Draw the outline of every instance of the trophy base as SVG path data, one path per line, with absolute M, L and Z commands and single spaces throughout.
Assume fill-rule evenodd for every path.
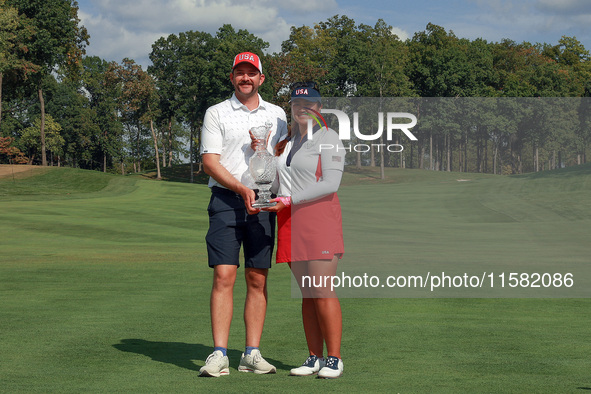
M 255 201 L 252 205 L 253 208 L 266 208 L 275 206 L 277 204 L 276 202 L 262 201 L 258 200 L 260 201 Z

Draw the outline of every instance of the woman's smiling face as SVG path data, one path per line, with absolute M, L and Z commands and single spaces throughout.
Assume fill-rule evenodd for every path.
M 291 110 L 292 120 L 299 125 L 301 130 L 306 130 L 308 121 L 309 120 L 313 119 L 310 115 L 310 109 L 314 110 L 319 112 L 321 108 L 321 103 L 312 101 L 300 98 L 296 98 L 291 100 Z

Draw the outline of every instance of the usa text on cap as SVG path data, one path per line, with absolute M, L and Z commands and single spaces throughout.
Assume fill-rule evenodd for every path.
M 292 85 L 291 99 L 300 98 L 305 99 L 309 101 L 316 101 L 321 102 L 321 96 L 316 83 L 311 81 L 311 82 L 303 82 L 296 83 Z
M 233 69 L 239 64 L 245 62 L 251 64 L 257 68 L 262 75 L 262 65 L 260 59 L 256 54 L 249 52 L 244 52 L 235 56 L 235 57 L 232 68 Z

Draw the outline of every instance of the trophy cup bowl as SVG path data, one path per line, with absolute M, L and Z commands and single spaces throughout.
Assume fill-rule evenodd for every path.
M 269 202 L 271 198 L 271 193 L 270 189 L 276 176 L 276 159 L 266 148 L 269 135 L 272 127 L 271 123 L 267 122 L 265 125 L 251 128 L 251 132 L 254 138 L 255 151 L 249 162 L 249 171 L 255 183 L 258 187 L 258 199 L 251 205 L 255 208 L 261 208 L 273 206 L 277 204 Z

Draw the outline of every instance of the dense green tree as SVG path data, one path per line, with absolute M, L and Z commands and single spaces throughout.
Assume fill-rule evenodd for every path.
M 465 97 L 470 95 L 476 83 L 471 74 L 468 52 L 469 41 L 457 38 L 452 31 L 447 32 L 443 27 L 429 23 L 424 31 L 416 33 L 408 43 L 409 61 L 406 65 L 406 73 L 413 84 L 413 88 L 416 94 L 421 97 Z M 423 126 L 417 131 L 422 134 L 421 157 L 426 150 L 426 141 L 428 141 L 429 156 L 431 169 L 444 169 L 451 170 L 451 163 L 452 149 L 457 139 L 461 138 L 462 132 L 457 123 L 450 121 L 456 118 L 456 108 L 453 104 L 449 109 L 454 112 L 446 112 L 444 107 L 452 102 L 448 101 L 431 101 L 424 103 L 420 110 Z
M 51 115 L 47 114 L 45 119 L 46 145 L 47 150 L 50 152 L 50 157 L 56 159 L 59 166 L 64 153 L 65 140 L 60 133 L 62 129 L 61 125 L 53 119 Z M 22 134 L 21 139 L 21 143 L 28 149 L 29 164 L 32 164 L 35 156 L 39 154 L 41 150 L 40 138 L 39 138 L 41 131 L 41 119 L 37 118 L 32 126 L 25 129 Z
M 166 140 L 169 157 L 169 163 L 171 163 L 176 139 L 175 130 L 181 131 L 174 125 L 182 121 L 189 126 L 191 144 L 202 117 L 210 102 L 213 91 L 211 87 L 212 79 L 210 62 L 215 51 L 215 40 L 209 33 L 189 31 L 176 35 L 172 34 L 165 38 L 159 39 L 152 47 L 150 58 L 154 64 L 147 69 L 155 77 L 158 90 L 161 98 L 160 103 L 161 116 L 158 122 L 166 131 L 167 136 Z
M 413 83 L 416 93 L 422 97 L 446 97 L 467 96 L 463 89 L 463 84 L 469 77 L 470 71 L 467 54 L 467 41 L 458 39 L 452 31 L 448 32 L 442 27 L 429 23 L 425 31 L 417 32 L 409 42 L 410 61 L 407 66 L 407 74 Z
M 413 95 L 410 82 L 404 71 L 408 58 L 408 53 L 406 45 L 398 39 L 396 35 L 392 33 L 392 27 L 380 19 L 374 26 L 360 25 L 357 32 L 357 37 L 354 41 L 356 54 L 355 58 L 360 60 L 351 69 L 352 80 L 349 82 L 355 84 L 355 95 L 363 97 L 380 97 L 378 108 L 374 109 L 373 114 L 382 112 L 381 104 L 384 97 L 408 97 Z M 385 167 L 390 155 L 385 149 L 379 149 L 379 159 L 382 179 L 385 179 Z M 370 151 L 370 165 L 375 165 L 375 149 L 372 143 Z M 356 158 L 357 168 L 361 162 L 360 153 L 356 152 Z M 386 144 L 383 134 L 378 143 Z M 402 166 L 403 160 L 399 160 L 399 165 Z
M 31 21 L 24 16 L 19 14 L 17 9 L 6 4 L 6 0 L 0 0 L 0 125 L 2 120 L 2 90 L 4 77 L 5 73 L 10 72 L 21 74 L 20 76 L 26 78 L 28 74 L 35 71 L 38 66 L 24 59 L 27 49 L 26 42 L 29 41 L 34 34 Z
M 179 46 L 179 39 L 176 35 L 172 34 L 166 38 L 162 37 L 153 44 L 150 59 L 152 63 L 147 70 L 155 79 L 159 94 L 160 100 L 159 102 L 160 114 L 157 124 L 162 131 L 163 167 L 172 164 L 174 133 L 173 125 L 176 121 L 181 104 L 180 95 L 180 90 L 182 86 L 179 81 L 180 71 L 180 59 L 182 55 L 181 49 Z M 168 150 L 168 163 L 165 157 Z
M 139 144 L 142 127 L 144 124 L 149 128 L 153 142 L 155 162 L 157 171 L 157 179 L 161 179 L 160 162 L 159 157 L 158 140 L 155 129 L 154 122 L 159 117 L 158 98 L 154 79 L 137 64 L 132 59 L 124 58 L 121 65 L 112 62 L 106 74 L 107 82 L 114 85 L 119 85 L 119 101 L 120 109 L 126 119 L 136 127 L 136 142 Z M 136 154 L 136 163 L 139 164 L 140 158 L 139 145 Z
M 130 59 L 111 65 L 97 57 L 80 59 L 89 35 L 78 21 L 76 1 L 0 0 L 0 81 L 5 93 L 0 93 L 0 133 L 11 138 L 11 145 L 24 150 L 26 141 L 35 161 L 43 161 L 44 112 L 59 120 L 64 146 L 51 152 L 61 164 L 106 170 L 117 162 L 123 167 L 131 156 L 136 170 L 155 160 L 157 167 L 170 165 L 182 150 L 183 140 L 189 134 L 191 161 L 196 157 L 200 127 L 206 108 L 231 96 L 233 89 L 228 76 L 233 58 L 238 52 L 251 51 L 262 57 L 267 79 L 260 91 L 263 98 L 288 108 L 289 87 L 294 81 L 317 80 L 324 96 L 346 101 L 353 96 L 379 98 L 355 110 L 364 118 L 361 122 L 369 135 L 376 129 L 378 118 L 375 114 L 390 106 L 415 114 L 420 120 L 412 131 L 420 140 L 411 146 L 410 154 L 382 150 L 376 156 L 373 144 L 369 154 L 351 152 L 346 159 L 351 163 L 387 166 L 416 166 L 441 170 L 516 173 L 585 162 L 589 143 L 589 104 L 585 101 L 557 100 L 561 97 L 591 97 L 591 61 L 589 53 L 575 37 L 562 37 L 557 44 L 516 42 L 507 39 L 498 43 L 460 38 L 433 23 L 404 43 L 393 34 L 390 26 L 380 19 L 373 25 L 357 24 L 349 17 L 336 15 L 312 26 L 293 27 L 279 54 L 264 54 L 269 44 L 249 32 L 224 25 L 214 34 L 190 31 L 161 38 L 154 43 L 150 57 L 152 64 L 146 73 Z M 37 120 L 40 124 L 38 152 L 21 134 Z M 420 100 L 416 97 L 449 97 L 445 100 Z M 550 101 L 527 98 L 556 97 L 557 107 Z M 489 98 L 483 101 L 463 99 L 468 97 Z M 388 101 L 397 97 L 405 98 L 393 104 Z
M 82 62 L 84 70 L 81 77 L 80 86 L 88 99 L 90 108 L 94 112 L 95 120 L 98 129 L 98 133 L 95 137 L 98 150 L 94 156 L 94 161 L 101 161 L 103 171 L 106 172 L 108 168 L 117 158 L 121 164 L 123 161 L 123 154 L 122 150 L 123 144 L 122 138 L 123 130 L 118 114 L 117 99 L 117 87 L 107 81 L 105 75 L 109 68 L 109 63 L 95 56 L 93 57 L 85 57 Z
M 332 66 L 333 60 L 336 55 L 335 39 L 327 35 L 325 31 L 317 27 L 302 26 L 298 28 L 292 26 L 289 38 L 282 43 L 282 52 L 276 56 L 281 60 L 280 65 L 283 69 L 281 76 L 287 82 L 280 86 L 279 85 L 277 90 L 287 87 L 293 82 L 309 80 L 315 80 L 325 86 L 326 76 Z M 280 67 L 278 71 L 282 71 Z
M 388 25 L 381 19 L 373 26 L 359 25 L 358 44 L 356 57 L 360 60 L 352 70 L 351 74 L 354 78 L 357 96 L 374 97 L 409 97 L 413 95 L 409 78 L 404 72 L 408 62 L 408 48 L 392 31 L 392 27 Z
M 33 38 L 26 43 L 27 49 L 24 59 L 28 62 L 39 65 L 39 70 L 32 79 L 37 89 L 41 109 L 40 132 L 40 138 L 42 165 L 47 165 L 45 149 L 45 105 L 42 86 L 45 77 L 49 75 L 60 65 L 72 72 L 79 66 L 85 47 L 88 43 L 89 36 L 86 29 L 80 25 L 80 20 L 78 16 L 78 3 L 73 0 L 7 0 L 6 4 L 14 7 L 24 16 L 31 20 L 35 34 Z
M 96 110 L 92 105 L 88 91 L 84 90 L 71 80 L 57 80 L 50 75 L 43 87 L 47 101 L 46 109 L 48 114 L 59 120 L 62 127 L 62 135 L 66 142 L 64 159 L 72 166 L 88 169 L 99 169 L 102 163 L 101 150 L 101 123 Z

